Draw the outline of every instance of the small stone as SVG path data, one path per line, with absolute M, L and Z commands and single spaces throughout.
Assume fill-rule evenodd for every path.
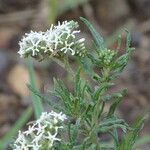
M 20 95 L 20 96 L 24 97 L 29 95 L 29 90 L 27 86 L 28 83 L 29 85 L 30 78 L 29 80 L 29 75 L 28 71 L 26 67 L 22 65 L 17 65 L 13 67 L 10 71 L 8 75 L 8 82 L 10 85 L 13 91 Z M 37 78 L 36 82 L 39 88 L 41 84 L 39 76 L 36 73 L 36 80 Z

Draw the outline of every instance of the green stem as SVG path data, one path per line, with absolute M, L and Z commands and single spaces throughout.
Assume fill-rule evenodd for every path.
M 71 75 L 74 75 L 74 73 L 69 63 L 69 62 L 67 55 L 64 59 L 65 65 L 66 68 Z
M 97 102 L 95 106 L 92 118 L 92 123 L 93 131 L 92 129 L 91 133 L 92 131 L 91 136 L 93 136 L 92 139 L 92 141 L 94 137 L 94 142 L 95 140 L 97 146 L 97 150 L 100 150 L 99 142 L 99 138 L 98 137 L 97 132 L 94 131 L 98 128 L 99 122 L 101 115 L 103 112 L 105 106 L 105 102 L 102 101 L 101 97 L 106 91 L 107 90 L 103 90 L 101 94 L 100 94 Z M 103 69 L 103 74 L 101 84 L 106 83 L 104 82 L 109 82 L 109 80 L 110 70 L 108 69 L 104 70 Z
M 99 145 L 100 141 L 99 143 L 99 138 L 95 129 L 94 127 L 93 129 L 90 133 L 90 136 L 91 142 L 95 144 L 96 146 L 96 150 L 100 150 L 100 143 Z
M 69 64 L 68 57 L 65 57 L 64 59 L 64 63 L 58 59 L 57 58 L 53 58 L 51 59 L 63 68 L 69 73 L 74 76 L 74 73 L 72 69 Z

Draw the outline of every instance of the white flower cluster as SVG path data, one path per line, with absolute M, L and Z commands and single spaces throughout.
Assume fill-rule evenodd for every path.
M 31 56 L 40 59 L 40 58 L 44 58 L 47 56 L 54 56 L 57 54 L 70 52 L 73 55 L 77 55 L 82 56 L 86 53 L 85 52 L 84 38 L 78 39 L 76 36 L 76 34 L 80 32 L 80 30 L 74 30 L 79 26 L 77 22 L 72 21 L 66 22 L 68 21 L 64 21 L 61 25 L 59 21 L 57 26 L 51 25 L 50 29 L 45 32 L 35 32 L 31 31 L 30 33 L 26 33 L 25 35 L 19 43 L 20 47 L 19 53 L 21 57 L 26 57 Z
M 44 150 L 48 150 L 52 148 L 54 141 L 59 141 L 62 139 L 57 138 L 58 130 L 59 129 L 64 127 L 60 125 L 66 118 L 66 116 L 65 115 L 61 113 L 57 113 L 53 111 L 49 112 L 51 113 L 43 112 L 40 118 L 34 122 L 29 124 L 28 130 L 23 132 L 19 131 L 18 137 L 14 143 L 14 149 L 12 150 Z

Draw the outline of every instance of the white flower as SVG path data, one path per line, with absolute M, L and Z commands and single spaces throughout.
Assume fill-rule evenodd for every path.
M 28 130 L 23 132 L 19 131 L 18 137 L 14 143 L 14 150 L 28 150 L 32 149 L 34 150 L 38 150 L 42 149 L 42 148 L 45 144 L 47 145 L 46 150 L 48 150 L 51 148 L 52 148 L 54 142 L 56 141 L 60 141 L 62 140 L 57 137 L 59 129 L 64 127 L 60 125 L 66 118 L 66 116 L 65 115 L 61 113 L 57 113 L 53 111 L 52 111 L 48 113 L 47 112 L 43 112 L 40 117 L 39 119 L 34 122 L 30 123 Z
M 31 31 L 30 33 L 26 34 L 25 35 L 19 43 L 20 47 L 19 53 L 21 57 L 26 57 L 31 56 L 37 58 L 37 59 L 42 58 L 44 59 L 45 57 L 50 56 L 57 53 L 57 54 L 70 52 L 72 56 L 73 55 L 77 55 L 82 56 L 86 53 L 85 52 L 86 49 L 84 43 L 85 38 L 79 39 L 75 36 L 81 31 L 79 30 L 74 30 L 78 27 L 78 23 L 73 21 L 68 21 L 70 22 L 64 21 L 61 25 L 59 21 L 57 26 L 51 25 L 50 29 L 45 32 L 35 32 Z
M 33 56 L 37 55 L 39 51 L 43 50 L 44 48 L 45 50 L 44 43 L 43 34 L 45 33 L 41 32 L 35 32 L 31 31 L 29 34 L 25 34 L 25 36 L 19 43 L 20 47 L 20 51 L 18 52 L 21 56 L 22 58 L 26 53 L 26 55 L 31 54 Z M 43 47 L 42 45 L 43 43 Z
M 15 148 L 15 150 L 28 150 L 28 147 L 26 139 L 24 135 L 24 134 L 21 133 L 21 131 L 19 131 L 18 137 L 14 144 Z

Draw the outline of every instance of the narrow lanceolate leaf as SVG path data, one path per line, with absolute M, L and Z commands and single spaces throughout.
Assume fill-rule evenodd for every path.
M 111 116 L 113 117 L 103 119 L 100 124 L 99 127 L 99 131 L 102 132 L 110 131 L 114 129 L 121 128 L 123 131 L 124 132 L 128 131 L 126 130 L 131 128 L 129 126 L 126 122 L 125 124 L 125 121 L 122 119 L 120 119 L 114 116 Z
M 111 94 L 108 94 L 103 97 L 103 100 L 106 102 L 113 100 L 115 100 L 119 98 L 124 97 L 127 93 L 127 89 L 122 89 L 124 90 L 120 90 L 120 91 L 115 93 L 115 92 Z
M 89 21 L 82 17 L 79 18 L 83 21 L 90 31 L 94 39 L 94 41 L 98 49 L 102 50 L 106 48 L 104 41 L 104 40 L 101 35 L 97 32 Z
M 124 137 L 117 149 L 118 150 L 132 150 L 134 149 L 134 145 L 138 136 L 138 135 L 140 131 L 143 126 L 144 120 L 146 120 L 142 117 L 141 117 L 137 119 L 132 128 L 134 129 L 132 130 L 124 136 Z
M 114 101 L 110 107 L 108 114 L 108 116 L 112 116 L 115 112 L 115 111 L 122 100 L 123 97 L 120 97 L 118 98 Z
M 93 93 L 93 99 L 97 101 L 100 95 L 105 92 L 108 88 L 109 87 L 113 85 L 113 83 L 105 83 L 101 84 L 101 86 L 94 90 L 96 91 Z
M 128 54 L 128 49 L 130 48 L 131 44 L 131 36 L 130 32 L 126 29 L 124 30 L 127 32 L 126 43 L 126 50 Z
M 32 114 L 32 108 L 30 107 L 28 107 L 23 113 L 21 116 L 10 130 L 0 141 L 0 150 L 4 150 L 8 145 L 8 143 L 9 145 L 11 141 L 12 143 L 12 139 L 15 138 L 15 137 L 18 132 L 27 122 L 31 116 Z
M 83 58 L 81 61 L 81 63 L 86 73 L 90 76 L 94 76 L 95 72 L 94 74 L 93 68 L 93 65 L 94 63 L 88 59 L 87 58 Z
M 32 97 L 32 100 L 34 111 L 36 118 L 39 118 L 41 114 L 43 111 L 43 107 L 41 99 L 36 95 L 33 93 L 31 93 Z M 29 58 L 28 62 L 29 60 L 28 65 L 30 79 L 30 83 L 32 87 L 38 91 L 37 85 L 36 84 L 36 80 L 34 71 L 32 62 Z

